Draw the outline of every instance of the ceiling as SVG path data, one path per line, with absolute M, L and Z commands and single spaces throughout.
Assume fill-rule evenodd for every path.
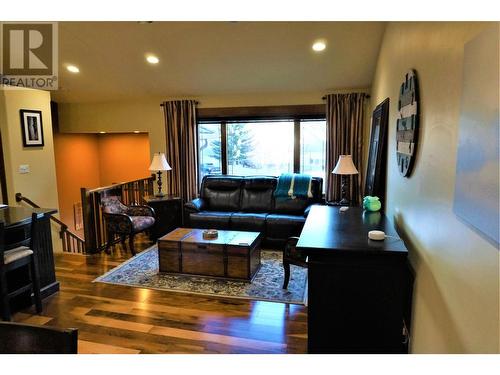
M 366 88 L 371 86 L 378 54 L 385 26 L 384 22 L 157 22 L 149 23 L 127 22 L 60 22 L 59 27 L 59 90 L 53 94 L 55 100 L 61 102 L 90 102 L 129 99 L 155 95 L 176 96 L 195 96 L 314 91 Z M 320 53 L 313 52 L 311 48 L 313 41 L 320 38 L 327 40 L 327 49 Z M 160 63 L 154 66 L 145 62 L 145 53 L 153 53 L 159 57 Z M 75 74 L 69 73 L 65 68 L 68 63 L 79 67 L 81 73 Z

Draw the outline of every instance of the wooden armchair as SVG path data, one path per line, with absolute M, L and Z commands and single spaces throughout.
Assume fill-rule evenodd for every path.
M 287 289 L 290 277 L 290 264 L 291 264 L 303 267 L 307 267 L 306 256 L 300 251 L 296 247 L 299 237 L 290 237 L 287 241 L 284 249 L 283 256 L 284 278 L 283 289 Z
M 118 196 L 111 196 L 102 198 L 101 203 L 103 215 L 106 224 L 106 228 L 108 239 L 106 249 L 106 253 L 110 254 L 110 248 L 113 242 L 115 235 L 120 235 L 123 244 L 126 236 L 129 236 L 129 245 L 132 255 L 136 255 L 134 244 L 134 238 L 135 234 L 147 230 L 153 226 L 155 222 L 155 214 L 153 209 L 148 206 L 127 206 L 123 204 Z

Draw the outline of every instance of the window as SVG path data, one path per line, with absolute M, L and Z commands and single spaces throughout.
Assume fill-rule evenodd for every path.
M 198 129 L 198 140 L 199 154 L 198 158 L 199 176 L 200 181 L 206 174 L 218 174 L 222 173 L 220 152 L 221 142 L 221 123 L 206 123 L 204 124 L 199 124 Z
M 326 122 L 323 120 L 320 121 L 316 120 L 314 121 L 301 121 L 300 126 L 300 172 L 325 179 L 326 151 Z
M 199 151 L 199 182 L 206 174 L 251 175 L 265 175 L 278 176 L 282 173 L 303 173 L 318 177 L 325 178 L 326 154 L 326 122 L 323 114 L 314 116 L 310 114 L 302 116 L 297 114 L 282 116 L 277 116 L 275 112 L 267 118 L 261 115 L 250 118 L 247 113 L 242 117 L 226 115 L 224 119 L 219 120 L 205 119 L 199 115 L 198 129 Z M 210 116 L 217 117 L 211 111 Z
M 288 172 L 293 172 L 294 126 L 294 121 L 264 121 L 260 122 L 251 121 L 247 122 L 232 122 L 227 123 L 227 174 L 234 175 L 277 175 Z

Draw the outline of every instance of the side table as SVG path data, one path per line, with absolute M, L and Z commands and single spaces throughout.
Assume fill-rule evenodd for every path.
M 166 195 L 162 197 L 152 196 L 144 196 L 143 198 L 145 203 L 154 209 L 156 218 L 155 224 L 151 230 L 151 238 L 155 240 L 175 229 L 182 226 L 182 198 Z

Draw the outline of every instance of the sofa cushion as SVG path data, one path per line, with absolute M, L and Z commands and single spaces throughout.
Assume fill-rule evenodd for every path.
M 244 179 L 242 189 L 241 210 L 247 212 L 271 212 L 273 204 L 273 193 L 276 187 L 277 179 L 274 177 L 248 177 Z
M 265 230 L 266 216 L 268 215 L 265 213 L 250 213 L 238 212 L 232 214 L 230 222 L 230 226 L 232 230 L 250 231 L 254 231 L 263 233 Z
M 239 211 L 240 205 L 241 186 L 243 181 L 243 177 L 221 176 L 206 176 L 203 180 L 200 194 L 202 199 L 206 203 L 206 207 L 203 209 L 214 211 Z
M 275 198 L 275 204 L 273 212 L 288 215 L 303 215 L 305 210 L 312 202 L 312 200 L 307 198 L 301 198 L 297 197 L 293 199 L 291 198 Z
M 266 218 L 266 236 L 271 239 L 286 239 L 293 236 L 299 236 L 305 222 L 305 218 L 300 215 L 269 214 Z
M 189 213 L 189 219 L 191 227 L 195 228 L 208 229 L 229 229 L 230 224 L 231 212 L 212 211 L 203 211 L 199 212 Z

